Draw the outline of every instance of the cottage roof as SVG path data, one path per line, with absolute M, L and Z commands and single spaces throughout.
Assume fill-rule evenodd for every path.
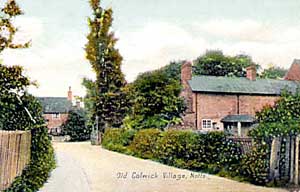
M 257 79 L 252 81 L 244 77 L 235 77 L 213 76 L 196 76 L 189 80 L 189 84 L 193 92 L 219 93 L 243 94 L 248 94 L 271 95 L 280 95 L 282 90 L 286 89 L 289 91 L 295 92 L 297 88 L 300 84 L 293 81 L 280 80 L 268 79 Z
M 251 123 L 255 122 L 255 118 L 249 115 L 229 115 L 225 117 L 221 120 L 221 122 L 225 122 L 229 123 L 238 122 Z
M 43 112 L 46 113 L 67 113 L 72 107 L 72 103 L 66 98 L 68 97 L 38 97 L 38 99 L 41 103 L 43 108 Z

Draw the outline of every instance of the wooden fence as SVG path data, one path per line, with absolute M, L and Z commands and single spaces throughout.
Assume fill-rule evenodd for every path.
M 245 154 L 251 151 L 253 146 L 253 139 L 250 137 L 229 137 L 228 139 L 232 140 L 234 143 L 238 143 L 239 144 L 241 148 L 242 154 Z
M 269 179 L 284 179 L 290 183 L 293 184 L 298 185 L 299 183 L 299 175 L 300 147 L 300 135 L 296 135 L 298 136 L 293 136 L 279 137 L 273 138 L 271 147 L 270 162 L 270 166 Z
M 17 131 L 0 131 L 0 191 L 8 188 L 13 181 L 15 177 L 20 175 L 27 164 L 29 163 L 30 159 L 31 136 L 31 132 Z

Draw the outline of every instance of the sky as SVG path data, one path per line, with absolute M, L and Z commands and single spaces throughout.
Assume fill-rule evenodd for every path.
M 122 70 L 128 82 L 133 81 L 139 73 L 161 67 L 172 61 L 181 60 L 192 60 L 205 53 L 206 50 L 222 50 L 226 55 L 246 54 L 250 55 L 254 61 L 265 67 L 273 65 L 289 68 L 293 60 L 300 57 L 300 1 L 296 0 L 203 0 L 103 0 L 100 4 L 106 8 L 112 6 L 114 19 L 112 29 L 119 40 L 117 46 L 123 58 Z M 85 90 L 81 83 L 83 77 L 94 78 L 94 74 L 89 63 L 85 58 L 84 47 L 87 41 L 86 36 L 88 32 L 87 19 L 92 13 L 89 7 L 88 0 L 61 0 L 57 1 L 41 0 L 36 1 L 30 0 L 16 0 L 25 13 L 14 21 L 19 30 L 16 41 L 21 42 L 32 41 L 32 45 L 29 49 L 4 51 L 0 56 L 7 65 L 24 65 L 25 74 L 39 83 L 38 87 L 32 87 L 28 90 L 36 96 L 66 96 L 69 86 L 71 86 L 74 95 L 84 96 Z M 0 0 L 0 7 L 6 1 Z

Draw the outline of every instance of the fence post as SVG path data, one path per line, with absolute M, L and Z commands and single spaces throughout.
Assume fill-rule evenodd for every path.
M 277 137 L 272 140 L 271 152 L 270 161 L 270 168 L 269 179 L 273 180 L 274 179 L 279 177 L 279 168 L 280 154 L 281 138 L 279 137 Z
M 295 185 L 298 185 L 299 183 L 299 142 L 300 138 L 298 134 L 296 137 L 295 146 L 295 172 L 294 181 Z
M 289 172 L 291 164 L 290 159 L 290 153 L 291 155 L 290 151 L 291 145 L 290 146 L 291 141 L 291 137 L 289 136 L 287 136 L 286 139 L 285 154 L 285 164 L 284 177 L 288 179 L 289 177 Z

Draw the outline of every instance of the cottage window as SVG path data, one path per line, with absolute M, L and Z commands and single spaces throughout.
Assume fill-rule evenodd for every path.
M 212 120 L 208 119 L 203 119 L 202 122 L 202 128 L 205 129 L 211 129 L 212 127 Z
M 56 113 L 52 114 L 52 119 L 60 119 L 60 114 L 59 113 Z

